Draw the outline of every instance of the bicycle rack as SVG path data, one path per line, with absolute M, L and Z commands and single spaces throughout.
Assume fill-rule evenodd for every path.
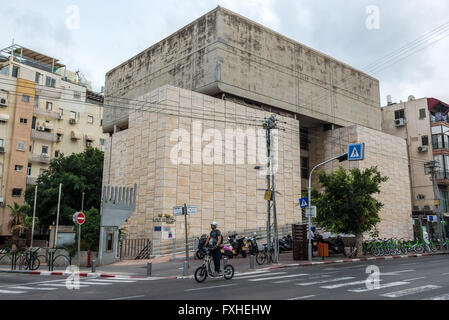
M 71 265 L 72 263 L 70 253 L 68 256 L 64 254 L 56 254 L 58 250 L 64 249 L 68 251 L 69 252 L 66 248 L 59 248 L 55 249 L 50 249 L 48 252 L 48 265 L 49 271 L 53 271 L 55 262 L 58 258 L 62 257 Z

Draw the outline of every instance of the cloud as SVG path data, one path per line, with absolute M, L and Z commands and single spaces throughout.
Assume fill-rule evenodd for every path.
M 448 20 L 449 4 L 448 0 L 435 0 L 428 2 L 417 0 L 347 0 L 343 1 L 325 0 L 310 1 L 306 0 L 190 0 L 186 1 L 170 0 L 163 1 L 131 0 L 126 6 L 120 2 L 79 0 L 75 2 L 80 9 L 80 29 L 71 31 L 65 27 L 66 9 L 73 1 L 58 1 L 55 5 L 43 7 L 40 3 L 30 0 L 8 4 L 6 9 L 0 11 L 0 19 L 3 28 L 0 34 L 0 40 L 6 47 L 14 37 L 17 43 L 58 58 L 72 70 L 81 70 L 98 88 L 103 85 L 106 72 L 196 19 L 219 5 L 228 8 L 291 38 L 362 70 L 371 71 L 366 66 L 403 46 Z M 373 75 L 380 80 L 383 105 L 387 94 L 403 100 L 410 94 L 421 96 L 433 96 L 449 102 L 449 92 L 446 88 L 449 78 L 446 72 L 449 68 L 449 63 L 446 54 L 449 50 L 449 37 L 435 45 L 427 48 L 408 58 L 389 64 Z M 376 5 L 380 11 L 380 29 L 370 30 L 366 29 L 367 6 Z

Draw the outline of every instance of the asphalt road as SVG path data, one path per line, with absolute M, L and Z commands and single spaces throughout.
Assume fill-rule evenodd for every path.
M 105 300 L 216 300 L 316 300 L 409 300 L 434 299 L 449 300 L 449 256 L 436 256 L 410 259 L 400 259 L 328 265 L 294 268 L 286 268 L 270 270 L 260 270 L 254 273 L 237 273 L 234 279 L 227 281 L 223 279 L 207 279 L 205 283 L 198 284 L 192 279 L 156 280 L 151 279 L 105 278 L 80 278 L 80 289 L 67 289 L 66 285 L 67 277 L 26 275 L 18 274 L 0 274 L 0 300 L 25 300 L 29 299 L 60 300 L 94 299 Z M 375 281 L 376 277 L 372 273 L 379 269 L 379 283 Z M 369 276 L 371 280 L 367 286 L 366 281 Z

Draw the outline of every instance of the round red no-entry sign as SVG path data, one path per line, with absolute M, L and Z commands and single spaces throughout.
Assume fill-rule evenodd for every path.
M 79 212 L 76 214 L 75 221 L 80 225 L 84 224 L 86 217 L 85 219 L 85 214 L 83 212 Z

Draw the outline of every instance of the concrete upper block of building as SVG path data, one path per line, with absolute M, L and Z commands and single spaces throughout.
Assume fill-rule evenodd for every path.
M 103 131 L 112 133 L 114 125 L 123 130 L 128 127 L 129 112 L 132 108 L 129 101 L 167 84 L 261 108 L 299 119 L 302 125 L 307 127 L 308 122 L 315 124 L 333 124 L 337 126 L 348 126 L 357 124 L 381 131 L 380 97 L 378 80 L 344 63 L 290 39 L 276 32 L 224 8 L 218 7 L 166 38 L 108 72 L 106 77 Z

